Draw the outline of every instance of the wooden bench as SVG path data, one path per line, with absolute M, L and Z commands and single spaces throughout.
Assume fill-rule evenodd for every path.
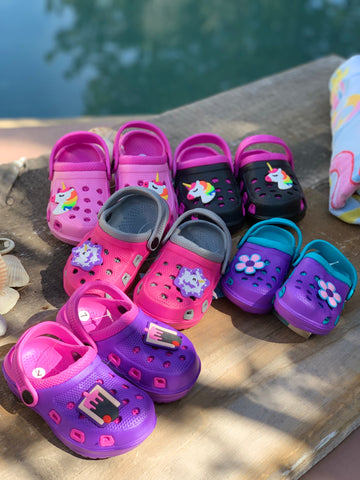
M 360 304 L 359 295 L 356 291 L 354 296 L 345 307 L 338 326 L 327 336 L 314 336 L 306 341 L 287 328 L 272 314 L 260 316 L 245 313 L 223 298 L 214 301 L 210 309 L 199 324 L 186 332 L 194 343 L 202 360 L 202 372 L 193 390 L 183 400 L 170 404 L 156 406 L 158 421 L 155 431 L 140 447 L 122 456 L 100 461 L 85 460 L 76 456 L 60 443 L 43 420 L 13 397 L 4 380 L 0 379 L 0 476 L 2 480 L 58 479 L 65 480 L 81 479 L 164 480 L 177 479 L 216 480 L 297 479 L 336 446 L 360 424 Z M 328 80 L 342 58 L 330 56 L 293 69 L 162 114 L 150 119 L 165 131 L 174 150 L 182 139 L 191 134 L 208 131 L 217 133 L 227 141 L 234 153 L 240 141 L 248 135 L 262 133 L 280 136 L 287 142 L 294 154 L 295 170 L 308 198 L 308 212 L 299 225 L 304 236 L 303 245 L 316 238 L 326 239 L 342 250 L 359 270 L 359 227 L 344 224 L 328 213 L 328 171 L 331 153 Z M 21 333 L 31 325 L 54 317 L 67 298 L 62 288 L 62 270 L 71 248 L 52 237 L 46 224 L 46 208 L 49 192 L 47 155 L 28 161 L 7 195 L 6 204 L 1 211 L 1 236 L 10 236 L 16 243 L 16 251 L 30 275 L 31 283 L 21 291 L 21 300 L 6 317 L 9 324 L 8 334 L 0 339 L 0 356 L 1 360 Z M 233 236 L 234 247 L 248 227 L 244 227 Z

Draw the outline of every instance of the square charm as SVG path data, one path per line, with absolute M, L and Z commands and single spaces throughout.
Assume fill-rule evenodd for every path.
M 152 322 L 149 322 L 146 329 L 145 343 L 154 346 L 172 349 L 176 349 L 181 345 L 182 341 L 181 336 L 175 331 L 156 324 Z
M 89 392 L 86 392 L 85 397 L 78 405 L 79 410 L 98 425 L 102 426 L 115 420 L 119 415 L 119 410 L 120 402 L 103 388 L 99 385 L 95 385 Z

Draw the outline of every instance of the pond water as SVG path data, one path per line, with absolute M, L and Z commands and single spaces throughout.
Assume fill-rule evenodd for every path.
M 356 0 L 92 0 L 0 0 L 0 118 L 34 117 L 41 118 L 68 117 L 82 115 L 114 115 L 142 113 L 158 113 L 197 100 L 332 53 L 347 57 L 356 53 L 360 43 L 360 2 Z

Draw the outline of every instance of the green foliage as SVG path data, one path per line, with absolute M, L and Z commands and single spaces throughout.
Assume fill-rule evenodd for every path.
M 85 92 L 86 114 L 158 113 L 280 71 L 330 53 L 337 53 L 346 57 L 356 52 L 360 38 L 358 26 L 359 10 L 357 0 L 122 0 L 47 0 L 47 9 L 52 12 L 60 12 L 65 8 L 72 8 L 74 23 L 57 32 L 54 49 L 47 54 L 49 62 L 59 53 L 72 53 L 72 64 L 65 74 L 71 78 L 86 68 L 93 73 Z

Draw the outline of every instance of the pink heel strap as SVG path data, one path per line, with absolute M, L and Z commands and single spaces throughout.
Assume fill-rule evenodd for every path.
M 113 155 L 114 157 L 114 161 L 113 170 L 116 171 L 118 166 L 119 161 L 120 151 L 121 137 L 124 131 L 128 129 L 134 129 L 138 128 L 140 129 L 149 131 L 157 135 L 163 143 L 168 160 L 170 171 L 173 167 L 173 162 L 171 148 L 170 144 L 166 136 L 162 130 L 157 126 L 145 121 L 130 121 L 121 126 L 116 135 L 114 143 L 114 151 Z
M 241 167 L 251 162 L 256 161 L 278 159 L 283 159 L 289 162 L 293 170 L 294 167 L 292 152 L 284 141 L 278 137 L 270 135 L 255 135 L 246 138 L 241 142 L 236 152 L 234 161 L 235 165 L 235 175 L 237 176 Z M 264 150 L 260 150 L 258 149 L 245 152 L 246 149 L 253 145 L 262 143 L 275 144 L 284 148 L 286 154 L 271 152 Z
M 230 149 L 225 140 L 216 134 L 212 133 L 199 133 L 201 134 L 196 134 L 185 139 L 179 144 L 175 151 L 174 155 L 173 176 L 175 177 L 177 166 L 180 162 L 179 158 L 182 152 L 189 147 L 204 144 L 212 144 L 218 146 L 228 161 L 233 172 L 234 170 L 234 165 L 232 161 L 232 157 Z
M 67 134 L 59 139 L 55 144 L 50 155 L 49 162 L 49 180 L 53 180 L 54 170 L 54 165 L 57 156 L 62 148 L 75 144 L 94 144 L 100 146 L 104 152 L 105 156 L 105 163 L 108 180 L 111 178 L 111 168 L 108 148 L 104 140 L 98 135 L 94 133 L 85 131 L 78 131 Z
M 133 304 L 127 295 L 116 286 L 104 281 L 98 280 L 98 281 L 87 283 L 77 289 L 71 296 L 65 306 L 66 314 L 66 319 L 71 329 L 76 335 L 81 340 L 85 343 L 89 343 L 91 346 L 95 346 L 96 335 L 90 336 L 82 324 L 78 317 L 79 305 L 81 298 L 91 291 L 96 291 L 100 290 L 115 299 L 117 299 L 121 302 L 127 304 L 129 310 L 134 310 L 128 319 L 128 323 L 132 323 L 131 322 L 138 312 L 138 308 Z M 126 327 L 123 323 L 122 328 Z
M 24 334 L 17 343 L 14 348 L 14 353 L 11 364 L 11 368 L 14 374 L 14 378 L 21 400 L 30 407 L 34 407 L 38 402 L 38 395 L 36 390 L 28 379 L 25 372 L 22 359 L 23 350 L 26 344 L 32 339 L 46 335 L 52 335 L 69 344 L 83 346 L 83 343 L 71 332 L 66 327 L 51 321 L 46 321 L 32 327 L 28 330 Z M 95 352 L 98 350 L 94 344 Z

